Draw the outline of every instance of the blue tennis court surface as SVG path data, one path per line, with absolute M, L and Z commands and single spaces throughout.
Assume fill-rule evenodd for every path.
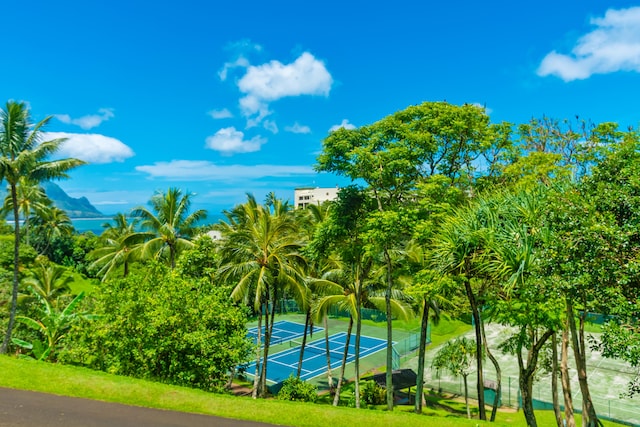
M 267 364 L 267 379 L 272 382 L 279 383 L 283 381 L 292 374 L 296 376 L 301 348 L 299 344 L 294 347 L 269 356 Z M 326 373 L 327 367 L 326 349 L 324 339 L 320 339 L 306 345 L 300 378 L 304 380 L 310 379 Z M 329 337 L 330 356 L 332 369 L 341 366 L 347 333 L 342 331 Z M 360 358 L 363 358 L 386 348 L 386 340 L 365 336 L 360 336 Z M 355 335 L 351 335 L 348 354 L 347 363 L 352 362 L 355 358 Z M 246 373 L 252 376 L 255 372 L 255 361 L 246 367 Z
M 279 344 L 295 339 L 303 337 L 304 333 L 304 324 L 284 320 L 273 323 L 271 342 L 272 345 Z M 253 343 L 257 342 L 257 336 L 258 328 L 254 327 L 248 330 L 248 336 L 253 338 Z M 313 326 L 313 333 L 323 332 L 323 328 Z M 261 344 L 264 343 L 264 326 L 261 327 Z

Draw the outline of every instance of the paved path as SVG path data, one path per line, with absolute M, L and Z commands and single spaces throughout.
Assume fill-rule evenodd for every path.
M 184 426 L 195 427 L 205 426 L 228 427 L 266 427 L 271 425 L 261 423 L 229 419 L 204 415 L 145 408 L 78 398 L 65 397 L 42 393 L 0 388 L 0 427 L 7 427 L 27 426 L 40 427 L 140 427 L 144 426 L 165 427 L 180 427 Z

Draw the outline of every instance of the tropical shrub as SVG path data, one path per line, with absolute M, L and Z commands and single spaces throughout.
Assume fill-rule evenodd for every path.
M 368 405 L 380 405 L 385 404 L 386 400 L 386 389 L 380 386 L 374 381 L 370 380 L 363 383 L 360 389 L 361 403 Z
M 106 282 L 92 294 L 93 304 L 91 311 L 101 317 L 83 327 L 76 327 L 66 340 L 67 350 L 59 356 L 62 362 L 86 365 L 92 368 L 118 374 L 150 379 L 212 391 L 223 391 L 230 372 L 237 366 L 247 360 L 251 345 L 246 336 L 246 314 L 242 309 L 234 306 L 228 296 L 229 289 L 212 286 L 205 281 L 188 280 L 172 275 L 165 266 L 153 263 L 147 271 L 137 271 L 124 278 Z
M 317 386 L 306 382 L 292 375 L 284 381 L 282 387 L 276 396 L 280 400 L 284 400 L 306 402 L 316 402 L 318 397 L 317 392 Z

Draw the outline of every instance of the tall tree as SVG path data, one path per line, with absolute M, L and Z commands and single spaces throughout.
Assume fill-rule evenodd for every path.
M 490 133 L 489 119 L 482 108 L 472 105 L 454 106 L 445 102 L 433 102 L 409 107 L 368 126 L 350 130 L 342 128 L 329 134 L 323 142 L 323 152 L 318 156 L 317 170 L 335 173 L 365 182 L 376 200 L 377 212 L 371 214 L 372 227 L 371 244 L 378 246 L 384 258 L 387 271 L 386 284 L 387 346 L 387 408 L 392 411 L 394 402 L 392 376 L 393 365 L 391 296 L 394 285 L 394 267 L 390 253 L 402 240 L 406 240 L 413 219 L 406 208 L 410 201 L 409 193 L 414 189 L 419 178 L 440 173 L 457 182 L 467 181 L 473 169 L 473 160 L 477 158 L 479 150 L 485 145 Z M 481 420 L 486 418 L 481 409 Z
M 258 315 L 258 330 L 262 331 L 263 314 L 265 322 L 264 331 L 263 355 L 260 354 L 260 343 L 262 339 L 258 337 L 256 359 L 256 370 L 254 381 L 253 398 L 266 396 L 266 361 L 268 357 L 276 304 L 280 296 L 286 291 L 298 299 L 299 306 L 304 310 L 308 301 L 304 300 L 307 295 L 301 267 L 305 260 L 300 253 L 301 244 L 299 232 L 289 205 L 271 196 L 264 205 L 258 204 L 252 195 L 247 195 L 247 202 L 226 213 L 226 220 L 217 225 L 223 236 L 220 249 L 221 261 L 219 273 L 222 278 L 234 283 L 231 298 L 250 304 Z
M 0 178 L 8 183 L 10 191 L 14 218 L 19 219 L 18 188 L 21 178 L 31 182 L 40 182 L 53 179 L 68 178 L 67 171 L 85 163 L 77 159 L 49 160 L 49 157 L 58 151 L 65 139 L 57 139 L 46 141 L 42 140 L 42 129 L 50 121 L 51 116 L 33 125 L 28 107 L 24 102 L 8 101 L 5 109 L 0 111 Z M 0 347 L 0 355 L 7 352 L 15 320 L 17 305 L 20 240 L 20 223 L 16 220 L 14 230 L 15 237 L 14 256 L 14 268 L 12 294 L 9 322 L 3 343 Z
M 143 231 L 131 234 L 128 240 L 136 240 L 142 238 L 148 239 L 139 247 L 140 257 L 145 258 L 153 257 L 166 260 L 172 269 L 175 268 L 176 258 L 182 250 L 193 245 L 191 240 L 197 231 L 198 222 L 206 218 L 207 212 L 202 209 L 190 213 L 191 203 L 193 194 L 188 192 L 184 194 L 180 189 L 174 187 L 169 189 L 166 193 L 159 191 L 154 194 L 149 202 L 151 209 L 144 207 L 137 207 L 132 210 L 131 216 L 140 218 L 140 227 Z

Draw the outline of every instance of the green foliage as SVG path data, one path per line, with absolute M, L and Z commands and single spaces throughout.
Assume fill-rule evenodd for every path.
M 195 239 L 193 247 L 187 249 L 182 253 L 177 262 L 176 269 L 178 275 L 194 278 L 211 278 L 215 275 L 218 266 L 217 245 L 212 238 L 205 234 Z
M 231 369 L 246 361 L 251 346 L 246 337 L 246 314 L 232 304 L 228 297 L 229 289 L 215 287 L 204 281 L 182 279 L 170 273 L 165 266 L 154 264 L 146 271 L 139 271 L 125 278 L 106 282 L 93 295 L 93 312 L 101 317 L 91 323 L 75 328 L 67 341 L 67 351 L 59 357 L 66 362 L 80 364 L 113 373 L 151 379 L 213 391 L 222 391 Z
M 379 386 L 376 382 L 371 380 L 361 383 L 360 394 L 361 402 L 367 405 L 383 405 L 386 401 L 386 391 L 383 387 Z
M 0 267 L 9 270 L 13 268 L 13 262 L 14 240 L 13 236 L 3 236 L 0 240 Z M 28 245 L 22 244 L 20 250 L 19 266 L 26 267 L 32 265 L 38 255 L 34 248 Z
M 174 187 L 168 189 L 166 193 L 159 191 L 155 193 L 149 201 L 150 209 L 139 207 L 133 209 L 130 215 L 140 218 L 140 226 L 143 232 L 132 234 L 132 238 L 136 239 L 141 236 L 146 241 L 137 247 L 141 259 L 148 259 L 152 258 L 166 260 L 170 266 L 174 268 L 177 257 L 183 250 L 193 245 L 191 240 L 197 232 L 197 223 L 207 218 L 207 212 L 201 209 L 190 213 L 191 202 L 194 195 L 188 192 L 183 194 L 182 190 Z
M 445 343 L 436 354 L 432 362 L 432 368 L 439 372 L 443 370 L 448 372 L 457 377 L 466 377 L 469 373 L 470 366 L 476 356 L 476 343 L 472 340 L 468 339 L 464 337 L 460 337 Z
M 317 386 L 304 381 L 292 375 L 284 381 L 282 387 L 276 396 L 280 400 L 284 400 L 306 402 L 316 402 L 318 398 L 317 391 Z

